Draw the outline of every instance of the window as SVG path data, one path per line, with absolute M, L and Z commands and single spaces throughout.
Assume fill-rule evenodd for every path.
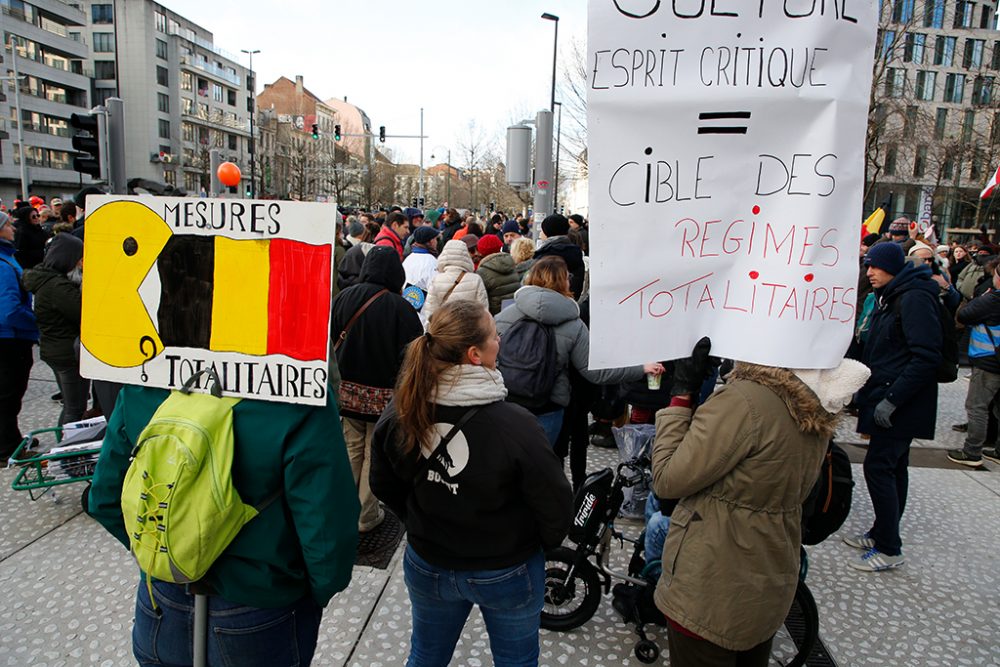
M 197 107 L 198 109 L 198 117 L 207 120 L 209 119 L 209 108 L 208 104 L 202 103 L 198 103 Z
M 944 96 L 944 102 L 962 103 L 964 95 L 965 75 L 961 74 L 949 73 L 946 78 Z
M 936 113 L 935 124 L 935 130 L 934 135 L 936 140 L 942 140 L 944 137 L 947 124 L 948 110 L 947 108 L 938 108 Z
M 156 78 L 157 84 L 164 86 L 168 86 L 168 72 L 167 68 L 160 66 L 156 66 Z
M 219 84 L 212 83 L 212 96 L 214 101 L 219 102 L 224 102 L 223 91 L 223 87 Z
M 936 84 L 936 72 L 932 71 L 917 70 L 916 76 L 915 95 L 918 100 L 931 101 L 934 99 Z
M 198 174 L 196 173 L 186 172 L 184 178 L 184 187 L 189 192 L 198 192 L 201 187 Z
M 238 139 L 236 135 L 230 134 L 228 136 L 228 148 L 231 150 L 237 150 L 238 144 Z
M 236 106 L 237 100 L 237 94 L 235 90 L 227 90 L 227 104 L 230 106 Z
M 917 106 L 907 106 L 904 117 L 903 136 L 906 138 L 912 138 L 914 135 L 917 118 Z
M 982 166 L 984 158 L 982 150 L 979 148 L 974 149 L 972 160 L 970 164 L 970 178 L 975 181 L 982 177 Z
M 985 42 L 981 39 L 966 39 L 963 59 L 963 67 L 970 69 L 979 69 L 982 65 L 983 53 Z
M 107 99 L 116 95 L 116 88 L 99 87 L 95 87 L 92 102 L 94 106 L 103 105 Z
M 163 177 L 164 183 L 171 185 L 176 185 L 176 171 L 172 169 L 165 169 L 163 172 Z
M 114 37 L 113 33 L 101 32 L 93 32 L 93 52 L 110 52 L 114 51 Z
M 166 33 L 166 18 L 164 14 L 158 11 L 154 12 L 155 27 L 158 32 Z
M 896 170 L 897 150 L 895 146 L 891 146 L 887 148 L 883 167 L 886 175 L 894 175 Z
M 157 93 L 158 110 L 165 113 L 169 113 L 169 96 L 165 94 L 161 93 Z
M 948 67 L 953 66 L 954 57 L 957 41 L 957 37 L 948 37 L 938 36 L 936 40 L 934 61 L 934 65 L 942 65 Z
M 926 39 L 926 35 L 917 33 L 907 33 L 905 41 L 904 58 L 904 62 L 912 62 L 916 64 L 923 64 L 924 54 Z
M 192 75 L 188 72 L 181 72 L 181 90 L 187 91 L 191 91 L 193 89 L 192 82 Z
M 937 28 L 939 29 L 943 27 L 944 11 L 945 11 L 944 0 L 925 0 L 924 27 Z
M 953 28 L 971 28 L 973 21 L 973 15 L 975 4 L 974 2 L 963 0 L 958 0 L 956 7 Z
M 190 123 L 182 123 L 182 138 L 184 141 L 188 141 L 192 142 L 195 141 L 195 137 L 194 126 Z
M 993 77 L 977 77 L 974 81 L 973 96 L 973 103 L 979 105 L 988 105 L 992 103 L 992 94 L 995 78 Z
M 905 70 L 898 68 L 888 68 L 885 84 L 885 95 L 888 97 L 898 98 L 903 96 L 905 81 Z
M 896 37 L 895 31 L 887 30 L 883 32 L 881 58 L 888 60 L 893 57 L 893 50 Z
M 963 117 L 962 132 L 962 141 L 967 142 L 971 141 L 974 127 L 975 115 L 975 110 L 966 110 Z
M 248 96 L 246 103 L 246 108 L 247 112 L 252 113 L 254 112 L 254 99 L 252 96 Z
M 155 39 L 156 49 L 156 55 L 157 57 L 165 60 L 168 59 L 168 47 L 167 42 L 159 39 Z
M 113 4 L 91 4 L 92 22 L 94 24 L 108 24 L 113 22 Z
M 94 75 L 95 79 L 116 79 L 115 70 L 115 61 L 94 61 Z
M 896 23 L 905 23 L 911 20 L 913 16 L 914 6 L 914 0 L 895 0 L 893 7 L 893 15 L 892 20 Z
M 990 29 L 991 27 L 992 11 L 990 7 L 985 4 L 982 9 L 982 13 L 981 17 L 980 26 L 981 29 Z
M 170 120 L 160 119 L 158 121 L 159 137 L 161 138 L 170 139 Z
M 188 98 L 181 98 L 182 110 L 182 114 L 193 115 L 194 113 L 194 103 L 192 99 Z
M 926 145 L 917 146 L 914 163 L 913 176 L 917 178 L 922 178 L 925 174 L 928 149 Z
M 949 179 L 953 178 L 955 171 L 955 163 L 953 158 L 949 157 L 945 159 L 945 160 L 942 166 L 942 179 Z

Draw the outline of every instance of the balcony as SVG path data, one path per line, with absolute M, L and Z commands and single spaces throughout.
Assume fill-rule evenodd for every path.
M 222 111 L 218 110 L 212 110 L 208 113 L 201 108 L 196 110 L 182 110 L 182 117 L 192 118 L 214 126 L 221 126 L 247 133 L 249 132 L 249 120 L 242 120 L 238 117 L 234 119 L 226 117 Z
M 228 82 L 236 86 L 240 86 L 240 77 L 230 72 L 211 63 L 201 61 L 196 58 L 189 56 L 182 56 L 180 59 L 181 65 L 196 69 Z

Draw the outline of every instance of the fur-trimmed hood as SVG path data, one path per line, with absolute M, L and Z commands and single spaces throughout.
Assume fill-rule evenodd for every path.
M 828 438 L 833 434 L 836 422 L 836 415 L 827 412 L 823 407 L 816 393 L 812 390 L 791 371 L 785 368 L 766 366 L 737 361 L 733 370 L 727 377 L 727 381 L 742 380 L 750 381 L 768 388 L 780 397 L 788 409 L 791 416 L 801 432 Z

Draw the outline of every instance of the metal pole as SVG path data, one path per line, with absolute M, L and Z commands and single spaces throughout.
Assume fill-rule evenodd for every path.
M 207 667 L 207 642 L 209 615 L 208 614 L 208 599 L 206 595 L 195 594 L 194 618 L 193 661 L 193 667 Z
M 447 152 L 448 160 L 446 182 L 447 202 L 450 207 L 451 192 L 450 187 L 450 176 L 452 167 L 450 163 L 451 159 L 451 152 L 449 148 Z
M 259 53 L 260 49 L 254 49 L 250 50 L 240 50 L 249 55 L 249 66 L 250 76 L 253 86 L 251 90 L 250 127 L 250 132 L 251 136 L 249 142 L 250 163 L 251 171 L 251 198 L 256 198 L 256 167 L 255 154 L 256 150 L 255 137 L 255 112 L 256 97 L 255 92 L 256 84 L 252 62 L 252 58 L 255 53 Z
M 556 134 L 555 166 L 553 184 L 553 211 L 558 213 L 559 209 L 558 203 L 559 181 L 559 166 L 561 142 L 561 120 L 562 102 L 557 102 L 559 109 Z
M 112 97 L 107 99 L 105 103 L 105 108 L 107 116 L 105 127 L 106 145 L 105 160 L 107 167 L 107 181 L 111 194 L 128 194 L 127 188 L 125 138 L 124 104 L 121 98 Z
M 419 184 L 418 205 L 422 207 L 424 196 L 424 180 L 423 157 L 424 122 L 424 109 L 420 108 L 420 153 L 419 176 Z
M 557 18 L 555 22 L 554 39 L 553 60 L 552 75 L 551 92 L 550 111 L 555 112 L 555 92 L 556 82 L 557 60 L 558 28 L 559 22 Z
M 15 36 L 11 34 L 9 43 L 11 50 L 11 57 L 14 80 L 14 97 L 17 119 L 17 132 L 20 157 L 20 163 L 21 199 L 27 201 L 29 194 L 28 189 L 27 166 L 27 158 L 23 135 L 23 118 L 20 103 L 20 79 L 17 64 L 17 56 L 15 40 Z
M 552 148 L 553 144 L 552 120 L 552 112 L 548 110 L 542 110 L 537 113 L 535 124 L 536 129 L 535 178 L 535 191 L 533 215 L 533 238 L 537 243 L 539 236 L 541 223 L 548 214 L 552 212 L 552 185 L 551 181 L 553 172 Z

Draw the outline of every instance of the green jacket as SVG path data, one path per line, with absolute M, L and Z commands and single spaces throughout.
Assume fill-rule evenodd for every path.
M 489 303 L 489 309 L 491 314 L 495 315 L 500 312 L 503 300 L 513 298 L 514 293 L 520 288 L 520 277 L 515 268 L 515 263 L 508 253 L 496 252 L 482 259 L 476 272 L 482 279 L 486 287 Z
M 81 315 L 81 289 L 64 275 L 53 269 L 39 264 L 37 267 L 25 272 L 23 278 L 25 288 L 34 295 L 34 310 L 40 333 L 40 359 L 55 366 L 76 366 L 78 362 L 74 343 L 80 337 Z
M 341 242 L 334 242 L 334 251 L 332 281 L 331 288 L 332 298 L 335 298 L 341 290 L 338 279 L 339 274 L 338 272 L 347 250 Z
M 235 451 L 233 465 L 233 481 L 244 502 L 256 506 L 282 488 L 284 495 L 247 524 L 211 568 L 204 579 L 227 601 L 260 608 L 275 608 L 289 605 L 308 595 L 322 607 L 349 584 L 357 546 L 358 497 L 343 438 L 336 402 L 332 398 L 324 408 L 244 399 L 234 407 Z M 168 394 L 166 390 L 126 386 L 121 392 L 108 426 L 89 497 L 89 513 L 128 548 L 128 541 L 119 500 L 131 450 L 143 428 Z

